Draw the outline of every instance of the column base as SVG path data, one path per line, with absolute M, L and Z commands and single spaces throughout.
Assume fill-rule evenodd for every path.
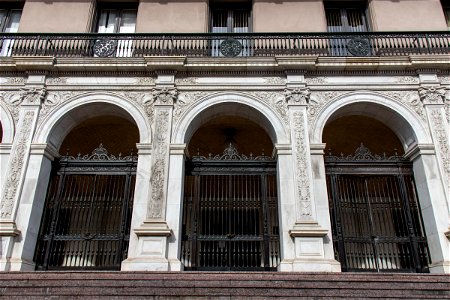
M 121 265 L 121 271 L 170 271 L 170 267 L 168 259 L 155 258 L 147 257 L 138 257 L 136 258 L 130 258 L 123 261 Z
M 171 271 L 171 265 L 167 258 L 167 248 L 168 238 L 172 235 L 172 231 L 164 221 L 148 220 L 143 223 L 140 227 L 133 229 L 138 238 L 136 257 L 130 257 L 122 262 L 121 271 Z
M 17 259 L 0 259 L 0 271 L 28 271 L 35 271 L 36 267 L 34 262 L 25 260 Z
M 442 261 L 440 262 L 431 264 L 429 267 L 430 273 L 441 274 L 450 274 L 450 261 Z
M 341 266 L 339 262 L 335 260 L 319 259 L 315 258 L 303 259 L 298 258 L 293 260 L 283 260 L 280 264 L 278 271 L 285 272 L 341 272 Z

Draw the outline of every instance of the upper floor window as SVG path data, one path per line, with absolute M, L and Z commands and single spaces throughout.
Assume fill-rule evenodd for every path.
M 327 28 L 328 32 L 365 32 L 369 30 L 366 13 L 367 9 L 365 2 L 356 1 L 340 2 L 331 1 L 327 1 L 325 4 L 325 8 L 327 23 Z
M 135 32 L 137 13 L 137 3 L 113 3 L 99 3 L 98 15 L 98 19 L 96 28 L 96 32 L 101 33 L 133 33 Z
M 11 32 L 13 33 L 18 31 L 20 19 L 21 18 L 22 10 L 18 5 L 10 4 L 11 5 L 7 5 L 3 4 L 0 8 L 0 32 Z
M 246 33 L 251 32 L 251 2 L 237 2 L 233 3 L 227 2 L 211 2 L 210 19 L 210 31 L 213 33 Z
M 447 2 L 447 3 L 444 1 L 442 1 L 442 5 L 446 22 L 447 24 L 448 29 L 450 30 L 450 1 Z

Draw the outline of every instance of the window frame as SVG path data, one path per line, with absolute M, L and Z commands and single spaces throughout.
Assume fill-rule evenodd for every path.
M 339 13 L 342 24 L 342 31 L 333 31 L 336 32 L 353 32 L 350 30 L 351 26 L 349 25 L 348 10 L 360 10 L 363 14 L 363 19 L 362 17 L 363 24 L 365 28 L 362 32 L 368 32 L 372 31 L 372 27 L 370 21 L 369 14 L 369 10 L 367 1 L 324 1 L 324 6 L 325 14 L 327 21 L 327 32 L 329 28 L 327 15 L 328 16 L 327 11 L 332 10 L 339 10 Z
M 121 21 L 123 17 L 123 13 L 127 11 L 136 11 L 136 21 L 137 21 L 137 17 L 139 2 L 98 2 L 97 5 L 94 25 L 91 32 L 99 33 L 99 28 L 102 12 L 107 11 L 115 11 L 119 14 L 114 23 L 114 28 L 113 33 L 119 33 Z M 137 22 L 135 22 L 135 27 L 136 25 Z
M 214 12 L 219 11 L 225 11 L 227 15 L 227 33 L 236 33 L 232 31 L 234 28 L 233 23 L 235 16 L 236 11 L 248 11 L 248 29 L 247 33 L 253 32 L 253 22 L 252 1 L 241 1 L 232 3 L 219 1 L 209 1 L 209 20 L 208 28 L 210 33 L 214 33 L 213 30 L 214 26 L 213 17 Z
M 6 16 L 3 21 L 0 18 L 0 31 L 1 33 L 5 33 L 6 26 L 8 25 L 11 19 L 12 13 L 15 12 L 20 11 L 20 15 L 22 15 L 23 11 L 23 7 L 24 3 L 22 2 L 5 2 L 0 4 L 0 11 L 4 11 L 6 12 Z M 19 21 L 20 23 L 20 18 Z

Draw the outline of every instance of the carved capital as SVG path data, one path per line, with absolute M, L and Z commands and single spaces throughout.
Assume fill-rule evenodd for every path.
M 172 88 L 162 87 L 164 88 L 157 89 L 153 89 L 152 93 L 153 101 L 155 104 L 166 105 L 172 105 L 176 102 L 178 95 L 178 91 L 176 88 Z
M 309 88 L 286 88 L 284 91 L 284 95 L 286 100 L 288 104 L 306 105 L 309 103 L 310 97 L 310 92 Z
M 444 103 L 445 93 L 445 88 L 443 87 L 420 87 L 419 89 L 419 93 L 421 101 L 426 105 L 429 104 L 442 104 Z
M 46 88 L 36 88 L 32 87 L 34 88 L 25 88 L 21 89 L 20 96 L 19 100 L 18 98 L 18 103 L 24 104 L 27 105 L 40 105 L 44 100 L 47 93 L 47 92 Z

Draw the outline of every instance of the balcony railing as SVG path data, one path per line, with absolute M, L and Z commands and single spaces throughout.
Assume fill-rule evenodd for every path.
M 0 56 L 43 56 L 66 57 L 128 57 L 161 56 L 216 57 L 256 57 L 279 56 L 329 56 L 336 57 L 355 56 L 359 57 L 370 56 L 390 56 L 436 54 L 450 54 L 450 32 L 372 32 L 368 33 L 267 33 L 233 34 L 88 34 L 36 34 L 28 33 L 18 34 L 4 33 L 0 35 Z

